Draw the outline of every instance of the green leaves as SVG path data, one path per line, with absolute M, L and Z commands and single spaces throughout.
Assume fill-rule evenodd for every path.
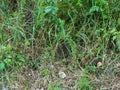
M 17 58 L 18 60 L 22 62 L 25 62 L 25 60 L 23 56 L 19 54 L 18 53 Z
M 51 6 L 47 6 L 45 9 L 45 13 L 48 14 L 48 13 L 52 13 L 52 15 L 55 15 L 56 14 L 58 9 L 56 8 L 58 7 Z
M 118 30 L 115 28 L 113 28 L 110 32 L 110 33 L 113 37 L 112 38 L 113 41 L 116 41 L 116 47 L 118 50 L 119 52 L 120 50 L 120 31 L 116 31 Z
M 92 6 L 89 11 L 90 14 L 96 12 L 100 12 L 98 13 L 102 15 L 102 18 L 106 19 L 107 18 L 108 18 L 109 9 L 108 4 L 109 3 L 105 0 L 92 0 L 92 5 L 91 3 Z
M 0 63 L 0 74 L 5 68 L 5 64 L 4 63 Z
M 13 62 L 12 59 L 8 58 L 6 58 L 3 63 L 4 63 L 6 67 L 4 68 L 10 68 L 8 67 L 12 66 Z
M 99 6 L 93 6 L 91 7 L 89 12 L 92 13 L 96 11 L 98 12 L 99 10 Z
M 49 76 L 50 75 L 50 71 L 48 69 L 44 68 L 44 70 L 43 68 L 41 72 L 43 76 Z
M 118 25 L 120 25 L 120 18 L 118 18 L 118 22 L 117 20 Z
M 47 90 L 64 90 L 62 88 L 52 85 L 48 85 L 48 86 Z
M 77 82 L 77 89 L 80 90 L 93 90 L 93 86 L 91 85 L 90 84 L 90 83 L 87 79 L 87 71 L 83 71 L 82 74 L 81 80 Z
M 27 39 L 25 42 L 25 46 L 29 46 L 30 44 L 30 43 Z
M 23 55 L 21 55 L 21 52 L 16 52 L 18 51 L 14 52 L 16 51 L 12 51 L 11 45 L 6 46 L 2 45 L 0 45 L 0 71 L 1 73 L 4 69 L 8 69 L 11 68 L 14 64 L 18 66 L 22 64 L 24 61 L 25 63 L 25 57 L 24 59 Z

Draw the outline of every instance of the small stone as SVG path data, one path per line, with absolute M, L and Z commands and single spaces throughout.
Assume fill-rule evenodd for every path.
M 102 66 L 102 62 L 98 62 L 97 65 L 97 67 L 101 67 Z
M 29 76 L 31 76 L 30 72 L 28 75 Z
M 44 88 L 39 89 L 42 90 L 44 90 Z
M 60 78 L 64 79 L 66 76 L 67 75 L 63 72 L 61 71 L 58 73 Z
M 37 90 L 41 90 L 38 88 L 34 89 Z
M 43 86 L 42 88 L 37 88 L 34 90 L 44 90 Z

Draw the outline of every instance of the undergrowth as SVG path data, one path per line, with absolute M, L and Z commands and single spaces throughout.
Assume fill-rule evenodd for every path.
M 28 63 L 28 65 L 38 67 L 37 63 L 41 61 L 45 61 L 49 60 L 53 62 L 52 60 L 61 59 L 71 58 L 75 63 L 79 62 L 78 67 L 80 66 L 87 69 L 90 65 L 90 69 L 95 70 L 96 73 L 97 63 L 100 62 L 104 62 L 104 66 L 102 66 L 103 71 L 108 66 L 112 65 L 107 63 L 112 61 L 107 60 L 108 56 L 112 57 L 116 61 L 115 57 L 119 54 L 120 48 L 120 13 L 119 15 L 120 9 L 120 0 L 1 0 L 0 3 L 0 74 L 10 69 L 14 69 L 14 67 L 20 68 L 24 63 Z M 80 82 L 77 85 L 78 88 L 89 88 L 91 90 L 92 86 L 89 83 L 86 78 L 83 78 L 86 84 Z M 42 71 L 43 75 L 49 75 L 49 71 L 45 69 Z M 52 87 L 50 86 L 49 90 L 51 90 Z M 54 90 L 59 90 L 59 86 L 58 88 Z M 85 89 L 83 90 L 89 90 Z

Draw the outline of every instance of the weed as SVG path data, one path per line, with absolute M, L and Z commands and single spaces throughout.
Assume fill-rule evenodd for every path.
M 0 59 L 0 68 L 1 66 L 0 70 L 2 73 L 3 70 L 12 68 L 14 65 L 18 67 L 18 69 L 20 65 L 21 67 L 21 65 L 25 60 L 25 59 L 20 53 L 18 54 L 13 51 L 12 50 L 11 46 L 10 45 L 6 46 L 1 45 L 0 48 L 0 54 L 1 52 Z
M 62 90 L 62 88 L 56 86 L 48 85 L 48 86 L 47 90 Z
M 90 82 L 87 77 L 87 71 L 83 71 L 82 73 L 82 77 L 81 77 L 80 81 L 78 81 L 76 85 L 77 85 L 77 89 L 84 90 L 94 90 L 92 85 L 90 85 Z
M 41 74 L 44 76 L 49 76 L 50 75 L 50 71 L 48 69 L 44 68 L 43 70 L 42 68 Z

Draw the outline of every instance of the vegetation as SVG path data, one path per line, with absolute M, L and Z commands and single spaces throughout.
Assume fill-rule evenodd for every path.
M 29 78 L 32 75 L 33 80 L 41 84 L 39 88 L 43 87 L 46 90 L 64 90 L 64 85 L 71 90 L 75 89 L 80 90 L 101 90 L 105 88 L 108 89 L 115 90 L 115 88 L 120 88 L 113 85 L 118 81 L 108 84 L 112 81 L 109 77 L 116 79 L 120 77 L 120 36 L 120 0 L 1 0 L 0 3 L 0 75 L 3 77 L 0 77 L 0 88 L 6 85 L 9 89 L 13 90 L 12 86 L 16 80 L 21 90 L 35 90 L 31 86 L 32 82 L 31 79 L 27 79 L 26 73 L 31 73 L 31 74 L 27 74 Z M 71 82 L 69 87 L 66 79 L 62 80 L 56 75 L 61 70 L 65 71 L 70 78 Z M 74 80 L 75 72 L 77 75 Z M 38 87 L 35 83 L 34 88 Z M 47 81 L 51 80 L 51 82 Z M 14 89 L 18 90 L 18 88 Z M 40 81 L 43 80 L 44 82 Z

